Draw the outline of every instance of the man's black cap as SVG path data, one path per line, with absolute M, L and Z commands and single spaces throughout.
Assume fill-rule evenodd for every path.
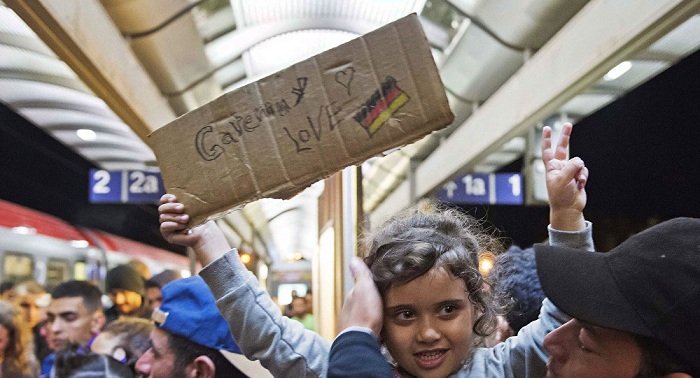
M 664 345 L 676 358 L 691 370 L 686 372 L 694 376 L 700 376 L 700 275 L 700 219 L 678 218 L 659 224 L 633 236 L 608 253 L 595 253 L 543 245 L 535 245 L 538 274 L 543 290 L 549 299 L 563 311 L 574 318 L 608 328 L 624 331 L 652 338 Z

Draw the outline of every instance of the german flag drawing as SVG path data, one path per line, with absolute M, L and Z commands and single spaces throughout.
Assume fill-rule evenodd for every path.
M 381 85 L 381 90 L 377 90 L 365 103 L 357 113 L 353 117 L 368 133 L 370 137 L 402 106 L 409 101 L 408 95 L 397 86 L 396 79 L 388 75 Z

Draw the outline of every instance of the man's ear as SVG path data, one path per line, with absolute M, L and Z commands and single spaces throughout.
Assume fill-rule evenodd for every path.
M 104 326 L 106 322 L 106 318 L 103 312 L 98 310 L 98 311 L 94 312 L 91 319 L 91 332 L 95 335 L 99 333 L 102 329 Z
M 211 378 L 215 377 L 215 365 L 213 361 L 208 357 L 203 355 L 197 357 L 190 365 L 189 373 L 186 375 L 190 378 Z

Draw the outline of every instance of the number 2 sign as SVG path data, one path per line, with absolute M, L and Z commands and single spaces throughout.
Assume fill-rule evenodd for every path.
M 112 171 L 92 169 L 90 172 L 89 191 L 89 201 L 92 203 L 157 203 L 159 199 L 165 192 L 160 173 L 156 171 L 124 170 L 120 171 Z

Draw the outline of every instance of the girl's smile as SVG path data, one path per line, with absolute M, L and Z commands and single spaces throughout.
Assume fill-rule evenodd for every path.
M 385 296 L 384 327 L 385 342 L 389 351 L 400 367 L 415 377 L 445 377 L 460 369 L 468 355 L 472 344 L 474 319 L 474 310 L 468 298 L 468 293 L 464 281 L 454 276 L 442 268 L 434 267 L 425 274 L 405 284 L 389 288 Z

